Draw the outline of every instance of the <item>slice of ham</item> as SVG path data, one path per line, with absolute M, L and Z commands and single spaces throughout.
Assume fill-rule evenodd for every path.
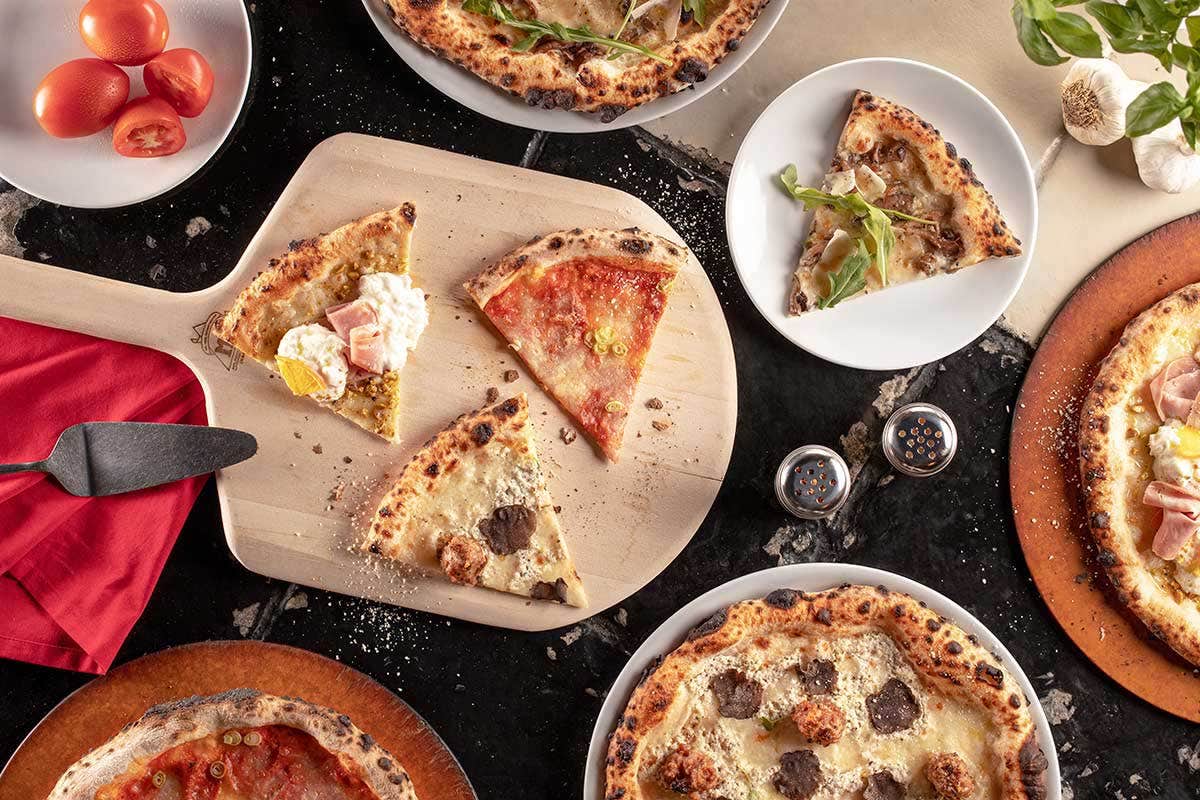
M 1190 539 L 1200 530 L 1200 495 L 1194 490 L 1159 481 L 1153 481 L 1148 486 L 1143 495 L 1143 504 L 1163 509 L 1163 518 L 1153 540 L 1152 550 L 1156 556 L 1168 561 L 1176 558 Z
M 350 353 L 350 363 L 368 372 L 382 374 L 384 366 L 385 356 L 382 329 L 378 324 L 372 323 L 353 327 L 349 331 Z
M 1150 383 L 1150 390 L 1157 413 L 1162 420 L 1175 419 L 1185 420 L 1189 417 L 1200 391 L 1200 366 L 1193 357 L 1189 356 L 1171 361 Z
M 326 316 L 340 338 L 350 342 L 349 335 L 354 328 L 375 323 L 379 320 L 374 309 L 366 300 L 360 298 L 350 302 L 331 307 L 326 310 Z

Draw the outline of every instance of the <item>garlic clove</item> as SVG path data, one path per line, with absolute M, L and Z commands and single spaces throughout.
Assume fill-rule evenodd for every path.
M 1148 187 L 1170 193 L 1178 193 L 1188 190 L 1200 182 L 1200 155 L 1186 143 L 1179 120 L 1175 119 L 1166 126 L 1131 140 L 1140 178 Z
M 1109 145 L 1121 139 L 1125 133 L 1125 112 L 1128 105 L 1140 92 L 1144 85 L 1129 79 L 1119 65 L 1107 59 L 1078 59 L 1070 68 L 1060 87 L 1060 95 L 1064 125 L 1073 138 L 1087 145 Z

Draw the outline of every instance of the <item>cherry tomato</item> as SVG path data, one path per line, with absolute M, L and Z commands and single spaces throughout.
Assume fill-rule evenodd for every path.
M 163 50 L 170 32 L 167 17 L 161 6 L 154 0 L 89 0 L 80 13 L 79 30 L 87 46 L 97 55 L 107 61 L 124 66 L 134 66 L 144 64 Z
M 164 156 L 178 152 L 186 144 L 186 135 L 179 115 L 166 101 L 158 97 L 144 96 L 131 101 L 122 109 L 115 122 L 113 140 L 115 150 L 123 156 L 145 158 Z
M 46 75 L 36 89 L 33 99 L 34 114 L 42 128 L 52 136 L 63 138 L 88 136 L 106 128 L 114 119 L 128 98 L 130 83 L 127 75 L 123 70 L 102 60 L 93 58 L 82 58 L 65 62 Z
M 186 117 L 196 117 L 206 108 L 212 93 L 214 78 L 210 66 L 201 54 L 189 48 L 178 48 L 165 51 L 149 61 L 142 70 L 146 88 L 150 95 L 161 97 L 173 106 L 180 115 Z

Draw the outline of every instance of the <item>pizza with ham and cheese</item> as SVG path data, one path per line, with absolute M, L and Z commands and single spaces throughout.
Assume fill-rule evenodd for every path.
M 1022 688 L 995 657 L 965 632 L 908 595 L 877 587 L 847 585 L 814 594 L 779 588 L 762 599 L 735 603 L 695 626 L 676 650 L 653 661 L 643 674 L 610 741 L 606 765 L 606 800 L 744 800 L 748 798 L 902 800 L 1044 800 L 1046 762 Z
M 468 292 L 546 390 L 550 392 L 610 461 L 617 461 L 627 419 L 644 365 L 676 275 L 688 260 L 687 248 L 631 227 L 625 230 L 577 229 L 546 234 L 513 251 L 465 285 Z
M 48 800 L 416 800 L 417 796 L 406 770 L 368 734 L 357 728 L 344 714 L 294 698 L 276 697 L 247 688 L 207 697 L 194 697 L 153 707 L 103 745 L 84 756 L 61 776 Z
M 596 113 L 603 122 L 610 122 L 629 109 L 703 81 L 728 53 L 735 51 L 769 0 L 513 0 L 374 0 L 381 3 L 395 25 L 422 46 L 532 106 Z
M 453 582 L 583 607 L 587 605 L 586 594 L 567 549 L 537 451 L 526 396 L 522 394 L 491 407 L 460 417 L 433 438 L 410 460 L 378 508 L 361 548 L 398 563 L 441 574 Z
M 1160 639 L 1193 664 L 1200 665 L 1200 360 L 1200 284 L 1192 284 L 1171 294 L 1130 321 L 1116 345 L 1103 362 L 1083 406 L 1080 421 L 1080 468 L 1089 527 L 1098 548 L 1098 560 L 1115 586 L 1117 597 Z
M 834 307 L 841 301 L 890 286 L 954 272 L 992 258 L 1017 256 L 1021 246 L 970 163 L 930 124 L 908 109 L 859 89 L 853 97 L 850 113 L 820 190 L 799 186 L 794 166 L 781 176 L 786 190 L 815 213 L 792 284 L 788 302 L 791 315 Z
M 348 223 L 330 233 L 293 243 L 288 252 L 274 259 L 237 298 L 216 328 L 218 335 L 248 356 L 281 375 L 293 394 L 306 396 L 365 429 L 393 442 L 398 438 L 399 374 L 428 321 L 425 295 L 409 276 L 410 242 L 417 212 L 411 202 Z

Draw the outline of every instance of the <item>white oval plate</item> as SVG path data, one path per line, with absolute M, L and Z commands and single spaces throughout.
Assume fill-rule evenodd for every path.
M 680 109 L 715 89 L 745 63 L 765 40 L 784 12 L 789 0 L 772 0 L 762 12 L 736 51 L 728 54 L 711 72 L 708 78 L 689 89 L 637 106 L 609 123 L 601 122 L 598 115 L 530 107 L 522 100 L 502 91 L 448 60 L 435 55 L 416 43 L 394 25 L 378 0 L 363 0 L 364 5 L 378 30 L 392 48 L 411 69 L 445 95 L 476 112 L 502 122 L 531 129 L 559 133 L 597 133 L 643 124 Z
M 812 592 L 821 591 L 845 583 L 874 586 L 879 585 L 909 594 L 978 638 L 981 645 L 996 654 L 1020 685 L 1027 698 L 1036 698 L 1029 706 L 1041 746 L 1049 762 L 1046 774 L 1048 800 L 1061 800 L 1061 782 L 1056 749 L 1050 727 L 1033 686 L 1011 654 L 993 634 L 963 608 L 934 590 L 912 580 L 886 571 L 859 565 L 836 563 L 810 563 L 775 567 L 740 577 L 709 591 L 689 603 L 665 621 L 634 653 L 607 694 L 591 737 L 586 765 L 583 800 L 604 800 L 605 761 L 609 736 L 614 730 L 644 669 L 656 657 L 674 650 L 692 627 L 731 603 L 763 597 L 772 590 L 783 587 Z
M 786 90 L 768 106 L 749 131 L 736 156 L 727 190 L 726 227 L 731 254 L 742 283 L 758 310 L 776 330 L 801 348 L 831 362 L 860 369 L 898 370 L 938 360 L 966 346 L 995 322 L 1015 295 L 1029 267 L 1037 234 L 1038 210 L 1033 170 L 1014 130 L 996 107 L 976 89 L 942 69 L 904 59 L 872 58 L 844 62 L 814 72 Z M 860 88 L 908 107 L 939 129 L 972 164 L 1024 248 L 1020 257 L 988 261 L 949 275 L 893 287 L 798 317 L 787 315 L 787 296 L 812 216 L 783 191 L 777 175 L 793 162 L 804 185 L 819 186 L 831 160 L 855 90 Z
M 212 101 L 201 116 L 183 121 L 188 143 L 179 153 L 161 158 L 139 159 L 122 157 L 113 150 L 111 127 L 88 138 L 56 139 L 42 131 L 32 112 L 32 94 L 44 75 L 62 62 L 95 55 L 84 45 L 77 27 L 82 0 L 0 0 L 0 28 L 3 32 L 0 63 L 0 177 L 25 192 L 52 203 L 83 208 L 112 208 L 145 201 L 172 189 L 194 174 L 212 158 L 233 128 L 245 101 L 251 71 L 252 49 L 249 19 L 242 0 L 160 0 L 171 25 L 167 48 L 188 47 L 199 51 L 211 64 L 215 77 Z M 141 67 L 128 68 L 131 98 L 145 95 Z

